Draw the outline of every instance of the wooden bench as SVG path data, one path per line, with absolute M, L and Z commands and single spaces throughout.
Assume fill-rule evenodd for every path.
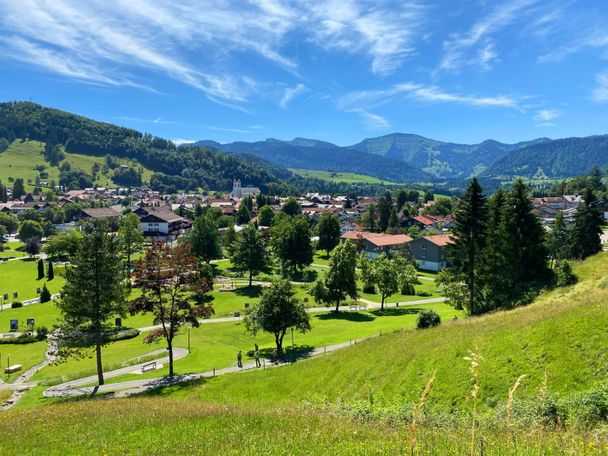
M 143 364 L 141 369 L 142 373 L 145 373 L 151 371 L 156 370 L 157 366 L 157 365 L 156 361 L 154 361 L 149 363 Z
M 5 369 L 5 373 L 8 374 L 9 374 L 20 371 L 22 369 L 22 365 L 20 364 L 17 364 L 10 366 Z

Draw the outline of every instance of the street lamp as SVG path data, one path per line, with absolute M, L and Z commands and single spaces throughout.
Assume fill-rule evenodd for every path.
M 292 351 L 296 350 L 295 349 L 294 336 L 294 329 L 295 328 L 291 327 L 292 346 Z
M 188 351 L 190 351 L 190 335 L 191 327 L 188 327 L 187 336 L 187 343 Z

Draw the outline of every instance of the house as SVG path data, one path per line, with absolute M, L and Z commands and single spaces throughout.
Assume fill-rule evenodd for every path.
M 96 219 L 117 220 L 121 214 L 117 211 L 111 208 L 80 208 L 74 215 L 72 220 L 76 221 L 91 219 Z
M 420 269 L 435 271 L 439 271 L 447 266 L 445 247 L 453 242 L 448 234 L 441 234 L 439 235 L 432 235 L 415 239 L 409 242 L 409 247 L 413 257 L 417 262 Z
M 433 229 L 435 226 L 435 221 L 430 217 L 422 215 L 416 215 L 418 216 L 411 217 L 405 220 L 401 225 L 407 228 L 414 226 L 418 226 L 421 230 L 428 229 Z
M 356 243 L 359 249 L 363 250 L 368 258 L 373 258 L 383 253 L 390 255 L 393 251 L 399 250 L 409 243 L 413 239 L 409 236 L 401 234 L 390 234 L 348 231 L 341 236 L 342 239 L 347 239 Z
M 242 187 L 240 180 L 235 179 L 233 182 L 233 188 L 231 194 L 232 197 L 237 198 L 243 198 L 249 196 L 254 197 L 262 192 L 256 187 Z
M 189 220 L 176 214 L 164 205 L 160 207 L 152 207 L 140 208 L 135 212 L 140 219 L 139 228 L 145 236 L 150 237 L 156 240 L 174 241 L 180 235 L 191 228 L 192 224 Z

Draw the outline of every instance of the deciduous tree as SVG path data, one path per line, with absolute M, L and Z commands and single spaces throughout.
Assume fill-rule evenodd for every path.
M 260 232 L 253 225 L 248 224 L 241 232 L 232 247 L 232 255 L 231 259 L 234 266 L 237 270 L 243 271 L 247 271 L 249 275 L 249 286 L 252 287 L 252 277 L 268 268 L 269 262 L 267 248 L 264 240 Z
M 317 248 L 326 250 L 327 254 L 337 246 L 340 240 L 340 224 L 337 217 L 331 213 L 325 212 L 320 219 L 317 228 L 319 239 Z

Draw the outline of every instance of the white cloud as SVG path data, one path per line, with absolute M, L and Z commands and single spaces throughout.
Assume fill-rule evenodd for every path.
M 596 81 L 597 85 L 592 93 L 592 99 L 597 102 L 608 102 L 608 70 L 603 72 L 596 75 Z
M 209 130 L 218 131 L 229 132 L 247 134 L 254 133 L 253 131 L 242 129 L 232 128 L 220 127 L 210 126 L 205 127 Z
M 535 122 L 534 126 L 538 128 L 550 128 L 555 127 L 558 125 L 553 121 L 562 115 L 561 111 L 554 109 L 542 109 L 537 111 L 533 117 L 534 122 Z
M 368 130 L 385 130 L 390 128 L 391 126 L 388 120 L 381 116 L 362 109 L 353 109 L 348 111 L 358 114 L 361 117 L 365 125 Z
M 363 106 L 368 107 L 376 107 L 391 101 L 398 96 L 405 96 L 409 98 L 424 102 L 437 102 L 458 103 L 471 106 L 490 107 L 499 107 L 517 109 L 521 109 L 521 98 L 506 95 L 482 96 L 463 94 L 446 91 L 436 86 L 427 86 L 411 82 L 404 82 L 383 90 L 359 91 L 349 93 L 340 99 L 338 103 L 339 108 L 347 110 Z
M 295 98 L 300 95 L 308 91 L 307 87 L 303 84 L 300 83 L 295 86 L 290 88 L 289 87 L 285 89 L 282 97 L 278 104 L 283 108 L 286 108 L 289 103 Z
M 491 61 L 497 58 L 497 53 L 490 37 L 519 18 L 529 7 L 534 5 L 539 0 L 512 0 L 499 5 L 488 14 L 479 20 L 464 34 L 455 34 L 443 43 L 444 55 L 439 66 L 439 70 L 457 70 L 466 65 L 479 65 L 483 69 L 488 69 Z M 470 49 L 476 49 L 477 57 L 471 56 Z M 478 45 L 482 48 L 477 50 Z
M 173 143 L 179 146 L 180 145 L 187 144 L 191 144 L 197 141 L 198 140 L 189 139 L 177 138 L 172 140 Z

